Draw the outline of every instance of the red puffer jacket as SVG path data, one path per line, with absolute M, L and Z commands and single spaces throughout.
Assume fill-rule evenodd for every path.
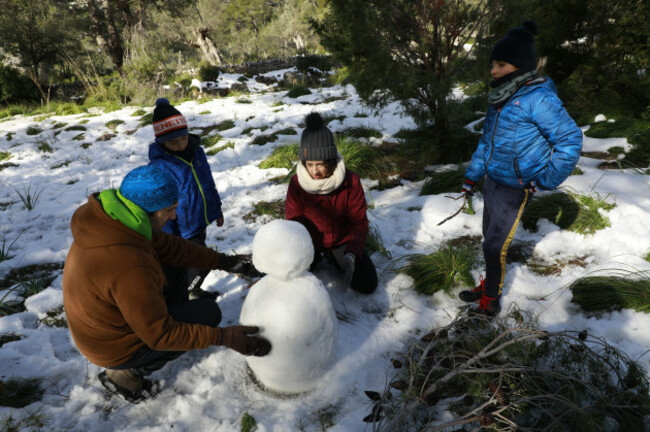
M 308 193 L 300 186 L 297 175 L 292 176 L 287 194 L 285 215 L 287 220 L 294 220 L 300 222 L 308 229 L 317 252 L 326 251 L 347 243 L 346 251 L 354 253 L 357 257 L 361 257 L 368 232 L 368 220 L 366 214 L 367 206 L 365 200 L 365 195 L 358 175 L 348 170 L 340 187 L 330 194 L 322 195 Z

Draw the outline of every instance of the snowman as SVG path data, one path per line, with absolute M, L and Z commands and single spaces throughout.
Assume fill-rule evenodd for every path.
M 259 326 L 261 336 L 271 341 L 272 349 L 269 355 L 264 357 L 247 357 L 248 365 L 260 383 L 272 392 L 283 394 L 294 394 L 313 390 L 334 360 L 338 333 L 337 319 L 328 292 L 318 278 L 307 271 L 314 257 L 314 250 L 311 238 L 306 228 L 296 221 L 276 220 L 263 226 L 255 235 L 252 247 L 253 264 L 259 271 L 268 274 L 251 287 L 242 307 L 240 321 L 242 325 Z

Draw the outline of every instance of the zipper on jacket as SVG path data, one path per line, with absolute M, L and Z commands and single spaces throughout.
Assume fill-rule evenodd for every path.
M 203 201 L 204 219 L 205 217 L 206 227 L 210 224 L 207 213 L 207 204 L 205 196 L 197 174 L 192 163 L 186 161 L 180 157 L 173 155 L 172 156 L 178 159 L 182 162 L 190 166 L 192 173 L 200 192 Z
M 491 137 L 490 144 L 491 142 L 490 154 L 488 158 L 485 163 L 486 172 L 487 174 L 488 165 L 493 153 L 494 147 L 494 141 L 493 141 L 499 117 L 501 112 L 501 108 L 499 108 L 497 114 L 494 125 L 493 130 Z
M 523 185 L 523 181 L 521 173 L 519 167 L 518 160 L 516 157 L 513 159 L 514 169 L 515 173 L 519 180 L 519 183 Z

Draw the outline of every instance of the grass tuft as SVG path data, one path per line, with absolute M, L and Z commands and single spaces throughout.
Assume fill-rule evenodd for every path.
M 7 160 L 11 158 L 12 156 L 13 155 L 9 152 L 0 151 L 0 161 Z
M 264 145 L 269 142 L 273 142 L 277 139 L 277 135 L 273 134 L 259 134 L 261 135 L 257 135 L 252 141 L 251 144 L 256 145 L 260 145 L 258 146 Z
M 201 145 L 205 148 L 210 148 L 212 147 L 222 139 L 222 136 L 218 134 L 213 134 L 215 135 L 207 136 L 203 136 L 201 139 Z
M 377 130 L 373 128 L 362 126 L 352 127 L 339 132 L 338 134 L 349 137 L 354 138 L 382 138 L 383 134 Z
M 293 98 L 297 98 L 304 95 L 308 95 L 311 94 L 311 90 L 305 86 L 296 86 L 292 88 L 285 94 L 285 97 Z
M 35 207 L 41 194 L 44 190 L 44 187 L 40 189 L 36 188 L 33 191 L 31 183 L 21 191 L 14 189 L 16 193 L 17 193 L 25 208 L 29 211 L 33 210 Z
M 241 432 L 253 432 L 257 430 L 257 423 L 254 417 L 247 412 L 245 412 L 242 417 L 241 422 Z
M 33 126 L 31 126 L 26 130 L 26 134 L 30 136 L 38 135 L 39 134 L 44 131 L 41 128 Z
M 0 333 L 0 347 L 1 347 L 5 344 L 11 342 L 20 340 L 23 338 L 20 335 L 12 332 L 8 332 L 4 333 Z
M 600 312 L 624 309 L 633 309 L 640 312 L 650 313 L 650 272 L 631 272 L 623 276 L 589 276 L 576 279 L 569 287 L 573 293 L 572 302 L 577 304 L 587 312 Z
M 206 153 L 206 155 L 211 156 L 215 155 L 222 151 L 230 148 L 234 148 L 235 144 L 231 141 L 230 141 L 225 144 L 219 147 L 210 149 Z
M 291 170 L 298 160 L 298 155 L 299 143 L 293 143 L 291 144 L 285 145 L 275 148 L 270 156 L 264 160 L 259 164 L 259 168 L 263 169 L 276 168 L 285 168 Z
M 367 178 L 378 179 L 383 177 L 381 166 L 379 162 L 378 153 L 377 149 L 366 143 L 347 137 L 336 136 L 335 141 L 339 152 L 343 157 L 346 168 L 356 173 L 362 178 Z
M 63 130 L 65 131 L 86 131 L 87 129 L 84 125 L 78 124 L 77 125 L 73 125 L 68 127 Z
M 419 294 L 431 295 L 441 290 L 451 296 L 454 288 L 460 284 L 469 287 L 474 287 L 474 280 L 471 274 L 471 270 L 478 261 L 478 248 L 471 244 L 464 242 L 454 244 L 448 242 L 443 244 L 437 251 L 427 255 L 421 254 L 408 255 L 399 260 L 396 270 L 405 273 L 414 279 L 414 288 Z
M 434 195 L 446 193 L 461 193 L 464 180 L 465 171 L 460 164 L 456 170 L 448 170 L 436 172 L 429 176 L 424 183 L 420 192 L 420 196 L 429 195 Z
M 365 249 L 370 256 L 376 252 L 389 260 L 392 259 L 392 255 L 390 251 L 386 249 L 381 233 L 377 227 L 373 224 L 369 224 L 369 230 L 368 235 L 365 242 Z
M 115 131 L 117 127 L 118 126 L 125 123 L 123 120 L 119 119 L 114 119 L 109 121 L 105 124 L 107 128 L 111 129 L 111 130 Z
M 15 408 L 22 408 L 40 399 L 43 392 L 40 388 L 39 382 L 34 379 L 12 378 L 0 382 L 0 405 Z
M 284 219 L 285 215 L 285 200 L 278 200 L 269 202 L 262 201 L 254 204 L 254 209 L 242 217 L 247 222 L 252 223 L 263 217 L 267 222 L 276 219 Z

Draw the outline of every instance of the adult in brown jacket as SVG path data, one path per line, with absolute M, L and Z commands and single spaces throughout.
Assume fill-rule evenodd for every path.
M 253 335 L 259 331 L 257 327 L 235 326 L 220 328 L 221 312 L 217 304 L 211 299 L 187 300 L 167 305 L 165 294 L 173 295 L 175 287 L 167 287 L 162 265 L 208 269 L 238 270 L 247 265 L 244 256 L 228 256 L 162 232 L 162 228 L 169 219 L 175 218 L 178 192 L 173 179 L 161 169 L 150 165 L 134 169 L 125 176 L 119 190 L 110 189 L 91 196 L 73 215 L 71 225 L 74 240 L 67 257 L 63 274 L 63 299 L 70 331 L 79 350 L 91 362 L 107 369 L 97 376 L 105 387 L 134 402 L 153 394 L 152 384 L 144 377 L 186 351 L 220 344 L 246 355 L 265 356 L 271 349 L 269 342 Z

